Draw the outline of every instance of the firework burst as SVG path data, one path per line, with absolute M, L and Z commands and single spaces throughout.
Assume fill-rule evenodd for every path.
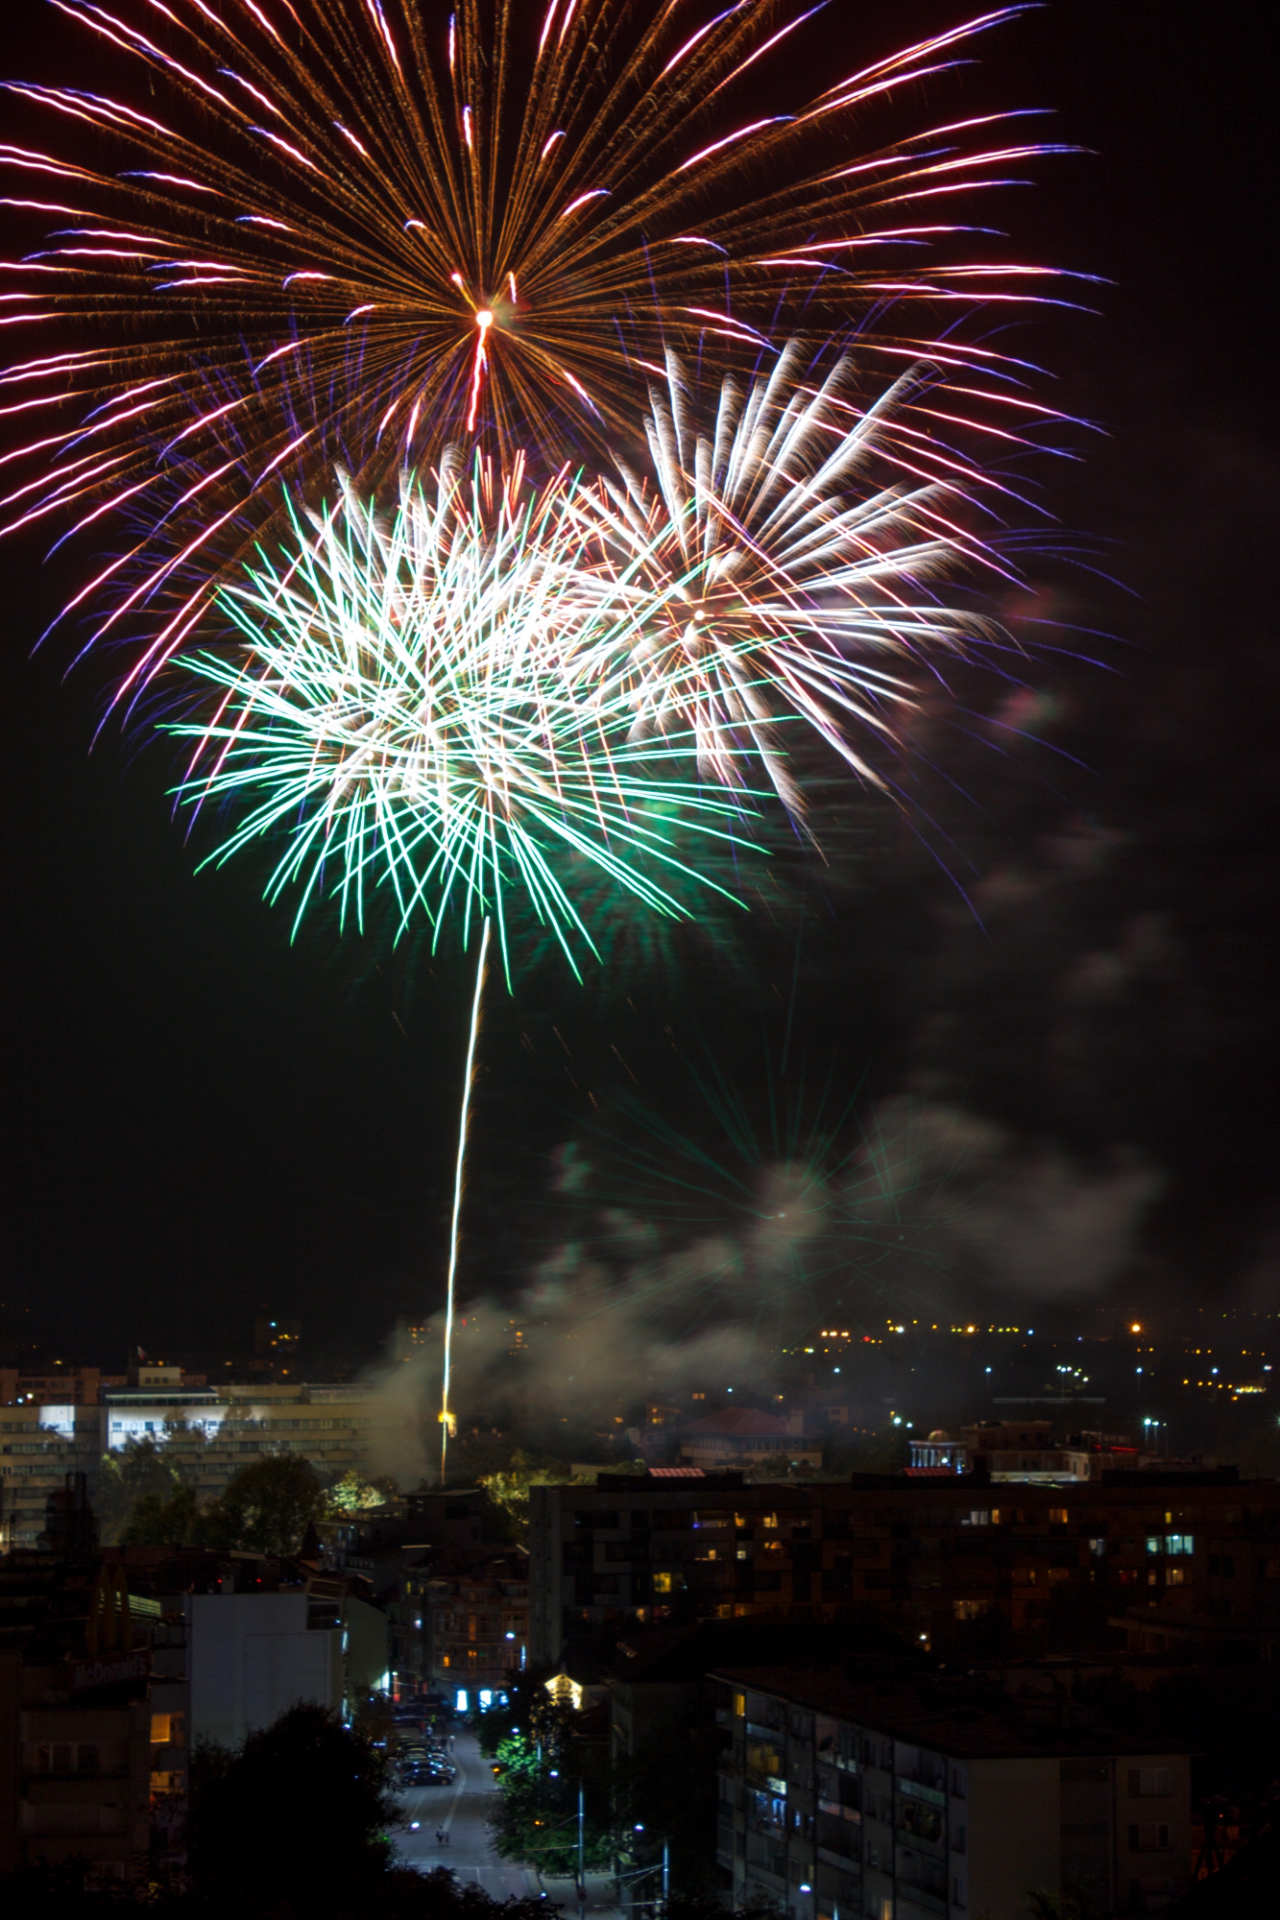
M 976 537 L 974 524 L 1013 488 L 939 440 L 938 419 L 954 419 L 935 365 L 912 368 L 868 405 L 858 402 L 852 358 L 842 355 L 817 379 L 794 341 L 747 385 L 727 374 L 716 392 L 690 379 L 674 354 L 668 356 L 668 385 L 651 393 L 648 472 L 604 479 L 594 497 L 602 514 L 598 538 L 621 556 L 653 598 L 636 655 L 636 737 L 673 735 L 693 741 L 702 777 L 730 788 L 763 768 L 793 815 L 805 805 L 784 744 L 798 722 L 832 748 L 863 779 L 883 785 L 865 744 L 892 742 L 919 660 L 1000 642 L 1000 629 L 971 608 L 938 597 L 965 575 L 1000 569 L 997 547 Z M 1011 395 L 1008 403 L 1040 423 L 1055 416 Z
M 1016 115 L 947 122 L 859 151 L 889 90 L 934 80 L 972 39 L 1020 9 L 1000 8 L 845 76 L 798 110 L 764 113 L 747 104 L 813 11 L 779 0 L 744 0 L 709 18 L 677 0 L 550 0 L 539 20 L 507 0 L 460 0 L 454 13 L 413 0 L 177 0 L 167 6 L 58 0 L 60 9 L 147 83 L 121 95 L 14 83 L 9 95 L 115 151 L 108 169 L 15 141 L 0 147 L 10 209 L 52 222 L 45 243 L 6 272 L 5 325 L 40 330 L 40 350 L 2 376 L 6 411 L 42 421 L 32 440 L 8 457 L 34 463 L 0 508 L 11 527 L 53 515 L 83 525 L 122 507 L 142 529 L 109 577 L 143 576 L 112 626 L 185 576 L 188 582 L 144 662 L 155 671 L 198 619 L 223 536 L 249 496 L 301 462 L 313 478 L 329 470 L 336 437 L 372 484 L 464 433 L 494 432 L 504 460 L 515 446 L 606 445 L 638 429 L 643 387 L 667 344 L 745 366 L 788 315 L 825 330 L 857 323 L 865 350 L 900 347 L 903 303 L 940 303 L 949 329 L 959 308 L 1040 298 L 1029 269 L 964 256 L 972 230 L 949 215 L 957 190 L 1001 186 L 1033 154 Z
M 672 762 L 688 756 L 679 741 L 657 752 L 631 739 L 630 661 L 647 597 L 632 592 L 624 572 L 584 564 L 580 487 L 562 478 L 540 491 L 523 487 L 518 467 L 502 484 L 479 458 L 469 471 L 445 463 L 432 491 L 406 475 L 395 511 L 385 516 L 341 475 L 335 504 L 305 516 L 292 509 L 293 538 L 274 556 L 266 554 L 221 598 L 236 644 L 189 655 L 183 663 L 219 695 L 216 713 L 171 726 L 199 743 L 181 795 L 190 802 L 227 801 L 243 815 L 212 857 L 220 861 L 267 834 L 283 843 L 266 889 L 270 898 L 299 887 L 298 919 L 317 897 L 335 896 L 341 916 L 362 921 L 370 889 L 390 889 L 400 930 L 421 912 L 437 931 L 450 911 L 495 918 L 506 951 L 504 898 L 515 888 L 573 960 L 572 941 L 592 936 L 559 870 L 575 861 L 658 915 L 687 916 L 690 883 L 718 884 L 671 848 L 670 817 L 679 816 L 683 836 L 729 837 L 739 805 L 680 779 Z

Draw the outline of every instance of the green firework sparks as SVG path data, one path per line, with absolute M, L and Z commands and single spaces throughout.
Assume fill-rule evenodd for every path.
M 224 800 L 247 810 L 209 858 L 219 862 L 267 834 L 284 840 L 266 889 L 269 900 L 300 888 L 294 926 L 317 898 L 334 898 L 341 918 L 362 923 L 372 888 L 390 890 L 399 934 L 421 913 L 437 937 L 449 913 L 461 914 L 465 939 L 474 916 L 494 915 L 508 971 L 507 897 L 526 901 L 576 968 L 575 943 L 593 947 L 591 928 L 561 871 L 573 863 L 660 916 L 688 917 L 691 888 L 731 896 L 709 867 L 689 857 L 690 834 L 719 845 L 737 836 L 745 799 L 677 776 L 691 761 L 686 741 L 636 738 L 631 663 L 654 597 L 634 585 L 633 572 L 586 556 L 580 484 L 562 475 L 542 490 L 526 489 L 518 466 L 501 482 L 482 461 L 466 474 L 444 461 L 432 489 L 405 475 L 394 510 L 385 515 L 340 475 L 337 502 L 309 515 L 291 508 L 292 537 L 276 555 L 265 554 L 222 599 L 237 645 L 187 656 L 184 666 L 220 691 L 213 718 L 172 727 L 198 742 L 179 796 L 192 805 Z

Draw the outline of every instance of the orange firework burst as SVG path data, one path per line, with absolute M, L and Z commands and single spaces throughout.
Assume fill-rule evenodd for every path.
M 1016 116 L 949 121 L 860 152 L 868 116 L 886 93 L 944 71 L 963 44 L 1021 9 L 1001 8 L 847 75 L 796 111 L 760 114 L 757 87 L 813 12 L 787 0 L 743 0 L 715 13 L 680 0 L 549 0 L 540 18 L 509 0 L 459 0 L 455 14 L 416 0 L 56 1 L 61 11 L 146 71 L 146 87 L 120 96 L 16 83 L 8 91 L 115 146 L 111 171 L 22 144 L 0 147 L 14 189 L 4 204 L 55 217 L 44 246 L 12 267 L 3 320 L 39 329 L 40 352 L 0 375 L 8 411 L 46 418 L 25 449 L 38 468 L 4 503 L 10 526 L 69 510 L 80 521 L 121 505 L 135 512 L 148 553 L 164 520 L 165 580 L 206 561 L 247 494 L 300 464 L 325 473 L 345 431 L 344 459 L 385 474 L 462 432 L 494 434 L 499 445 L 603 447 L 639 429 L 646 382 L 668 347 L 746 366 L 779 326 L 859 327 L 864 347 L 902 337 L 892 311 L 918 299 L 958 307 L 1037 298 L 1023 268 L 956 258 L 966 227 L 947 216 L 957 190 L 1003 184 L 1010 166 L 1046 149 L 1018 138 Z

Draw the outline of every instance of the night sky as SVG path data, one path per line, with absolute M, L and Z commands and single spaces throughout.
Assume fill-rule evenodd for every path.
M 990 1260 L 974 1284 L 1060 1298 L 1072 1310 L 1123 1298 L 1177 1312 L 1206 1297 L 1277 1306 L 1280 1218 L 1276 1205 L 1277 556 L 1275 130 L 1265 7 L 1195 8 L 1064 0 L 981 42 L 982 66 L 946 90 L 947 101 L 1056 106 L 1054 135 L 1091 151 L 1038 165 L 1036 185 L 999 203 L 1016 254 L 1102 275 L 1097 312 L 1040 319 L 1020 341 L 1055 372 L 1054 402 L 1107 428 L 1049 481 L 1060 521 L 1095 538 L 1091 568 L 1029 567 L 1033 598 L 1092 635 L 1088 661 L 1028 660 L 1035 746 L 981 724 L 925 717 L 931 766 L 919 789 L 939 828 L 928 845 L 878 802 L 846 804 L 827 868 L 795 858 L 793 910 L 740 931 L 734 951 L 691 937 L 659 967 L 636 955 L 580 988 L 552 968 L 535 969 L 485 1029 L 464 1291 L 515 1293 L 566 1226 L 563 1166 L 632 1098 L 710 1143 L 715 1120 L 670 1049 L 718 1068 L 758 1108 L 766 1061 L 785 1098 L 827 1081 L 861 1116 L 948 1111 L 989 1143 L 982 1240 Z M 370 1351 L 399 1311 L 430 1310 L 440 1295 L 466 974 L 456 955 L 391 957 L 318 926 L 290 946 L 288 913 L 261 905 L 252 862 L 202 873 L 169 810 L 170 750 L 106 732 L 89 752 L 107 671 L 93 662 L 65 678 L 67 643 L 29 657 L 42 623 L 87 572 L 86 553 L 4 546 L 4 1148 L 0 1292 L 10 1333 L 117 1365 L 127 1344 L 243 1347 L 258 1302 L 301 1317 L 315 1350 Z M 0 29 L 2 72 L 88 82 L 84 45 L 39 0 L 11 0 Z M 866 58 L 962 15 L 959 6 L 836 4 L 840 32 Z M 1071 1192 L 1104 1214 L 1112 1250 L 1028 1284 L 1013 1269 L 1042 1261 Z M 1016 1216 L 1018 1244 L 994 1244 Z

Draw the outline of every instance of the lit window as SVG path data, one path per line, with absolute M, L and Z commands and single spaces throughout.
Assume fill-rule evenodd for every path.
M 1051 1508 L 1048 1512 L 1048 1519 L 1051 1524 L 1065 1525 L 1069 1523 L 1069 1510 L 1064 1508 Z
M 669 1572 L 655 1572 L 653 1579 L 653 1589 L 655 1593 L 668 1594 L 673 1591 L 673 1575 Z
M 1168 1534 L 1165 1540 L 1165 1550 L 1170 1555 L 1181 1555 L 1188 1556 L 1194 1553 L 1194 1537 L 1188 1534 Z

